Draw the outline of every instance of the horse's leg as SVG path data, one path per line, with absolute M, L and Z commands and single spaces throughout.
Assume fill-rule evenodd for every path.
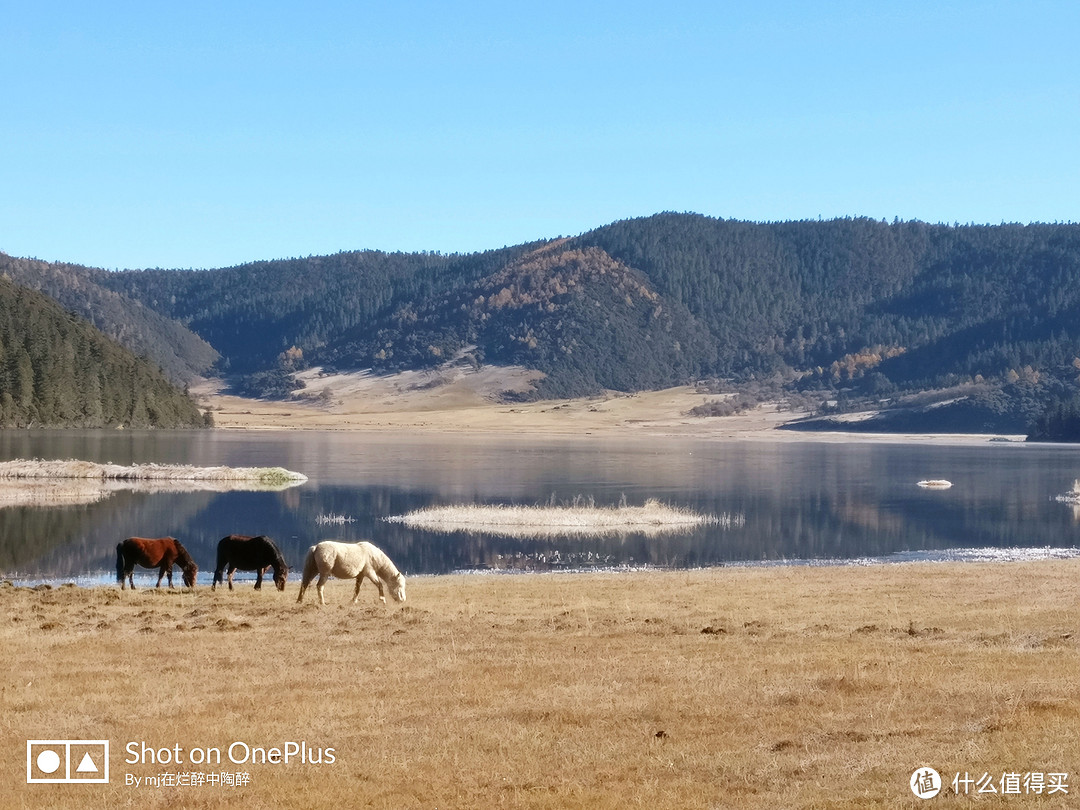
M 227 578 L 228 586 L 229 590 L 233 590 L 233 578 L 235 573 L 237 569 L 235 565 L 230 565 L 228 571 Z
M 320 600 L 320 604 L 325 605 L 324 590 L 324 586 L 328 578 L 328 574 L 321 573 L 317 582 L 317 590 Z
M 261 566 L 257 568 L 257 577 L 256 582 L 254 588 L 256 590 L 261 590 L 262 581 L 263 581 L 264 570 Z
M 167 572 L 169 573 L 169 587 L 171 587 L 171 567 L 167 567 L 163 562 L 159 569 L 159 577 L 155 587 L 160 588 L 161 583 Z
M 367 577 L 374 583 L 378 590 L 380 601 L 385 604 L 386 602 L 384 588 L 382 580 L 369 565 L 366 570 Z
M 384 593 L 383 584 L 381 580 L 375 573 L 369 564 L 362 569 L 357 578 L 356 590 L 353 602 L 357 601 L 361 584 L 365 577 L 371 581 L 378 589 L 380 600 L 385 604 L 386 601 Z
M 133 580 L 133 572 L 134 566 L 131 568 L 125 570 L 125 578 L 128 583 L 130 583 L 130 587 L 133 591 L 135 588 Z M 123 590 L 124 579 L 122 579 L 122 588 Z

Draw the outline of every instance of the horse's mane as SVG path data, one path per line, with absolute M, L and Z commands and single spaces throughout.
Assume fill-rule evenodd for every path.
M 197 567 L 195 562 L 186 549 L 179 541 L 174 541 L 177 551 L 177 564 L 183 569 Z
M 372 566 L 375 570 L 377 575 L 384 580 L 391 580 L 400 576 L 400 572 L 388 556 L 380 549 L 372 544 L 368 544 Z
M 267 543 L 274 555 L 275 559 L 274 563 L 275 567 L 275 570 L 283 571 L 289 569 L 280 550 L 277 546 L 264 536 L 267 541 Z

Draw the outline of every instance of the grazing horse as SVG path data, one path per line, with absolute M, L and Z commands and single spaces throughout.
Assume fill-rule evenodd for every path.
M 321 604 L 325 604 L 323 588 L 326 581 L 331 575 L 340 578 L 355 578 L 356 582 L 353 603 L 357 602 L 362 581 L 366 578 L 373 582 L 378 589 L 380 600 L 385 603 L 384 584 L 389 588 L 391 596 L 398 602 L 405 601 L 405 579 L 386 554 L 369 542 L 349 543 L 327 540 L 310 547 L 305 560 L 300 590 L 297 602 L 302 601 L 305 591 L 314 577 L 318 574 L 317 589 Z
M 212 588 L 216 590 L 216 584 L 222 581 L 227 568 L 228 589 L 233 590 L 233 576 L 236 570 L 257 570 L 256 590 L 261 589 L 264 573 L 271 567 L 274 572 L 273 580 L 278 590 L 284 590 L 286 580 L 289 570 L 280 551 L 269 537 L 261 536 L 228 535 L 220 540 L 217 549 L 217 559 Z
M 136 564 L 149 568 L 159 567 L 159 575 L 156 587 L 160 587 L 162 579 L 167 576 L 168 586 L 172 589 L 172 565 L 177 565 L 182 569 L 184 586 L 194 588 L 198 567 L 182 544 L 171 537 L 152 539 L 130 537 L 117 545 L 117 580 L 124 590 L 126 580 L 134 590 L 133 571 Z

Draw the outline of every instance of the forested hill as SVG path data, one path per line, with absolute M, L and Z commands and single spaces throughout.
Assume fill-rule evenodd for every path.
M 1080 354 L 1080 225 L 953 226 L 854 219 L 757 224 L 679 213 L 613 223 L 580 236 L 468 255 L 396 254 L 367 251 L 253 264 L 213 271 L 96 272 L 93 280 L 187 325 L 223 354 L 222 368 L 231 373 L 265 370 L 287 361 L 389 369 L 430 365 L 466 351 L 479 362 L 517 362 L 547 372 L 540 394 L 581 394 L 604 387 L 628 390 L 674 384 L 707 375 L 727 377 L 799 376 L 799 386 L 854 387 L 880 392 L 956 384 L 979 378 L 1012 382 L 1047 375 L 1071 385 L 1070 365 Z
M 600 247 L 616 259 L 645 273 L 663 298 L 684 304 L 712 335 L 717 347 L 717 373 L 733 375 L 783 368 L 810 370 L 840 364 L 835 381 L 851 376 L 846 367 L 858 355 L 880 364 L 873 370 L 899 385 L 944 385 L 977 375 L 998 377 L 1030 367 L 1049 371 L 1080 356 L 1080 225 L 943 226 L 914 222 L 885 223 L 866 219 L 756 224 L 670 214 L 616 223 L 581 236 L 576 243 Z
M 222 353 L 220 368 L 227 373 L 248 373 L 273 367 L 281 353 L 295 346 L 309 356 L 355 327 L 370 325 L 405 306 L 419 305 L 431 298 L 463 286 L 502 267 L 531 248 L 527 245 L 465 256 L 427 253 L 342 252 L 334 255 L 259 262 L 215 270 L 145 270 L 114 273 L 99 270 L 94 281 L 185 324 Z
M 0 253 L 0 275 L 11 279 L 20 285 L 43 293 L 60 303 L 67 310 L 77 314 L 138 356 L 150 358 L 174 383 L 184 384 L 196 376 L 207 373 L 219 358 L 218 352 L 204 340 L 180 323 L 134 299 L 100 285 L 96 280 L 107 276 L 106 272 L 80 266 L 15 258 Z
M 173 386 L 161 373 L 40 292 L 17 285 L 7 278 L 0 276 L 0 427 L 54 426 L 201 427 L 206 423 L 193 400 Z
M 646 276 L 594 247 L 570 248 L 565 240 L 558 240 L 514 258 L 496 271 L 401 305 L 353 328 L 315 353 L 316 358 L 335 366 L 361 366 L 382 369 L 416 368 L 438 364 L 464 351 L 483 362 L 539 368 L 549 376 L 540 384 L 545 395 L 570 396 L 604 389 L 635 390 L 657 388 L 693 378 L 715 366 L 714 348 L 709 335 L 681 304 L 662 299 Z

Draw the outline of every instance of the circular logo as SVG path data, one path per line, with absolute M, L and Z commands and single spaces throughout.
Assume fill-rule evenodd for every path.
M 40 771 L 47 774 L 51 774 L 55 772 L 59 769 L 61 762 L 60 756 L 54 750 L 44 750 L 38 756 L 36 760 L 36 765 Z
M 938 795 L 942 786 L 941 778 L 937 771 L 928 767 L 921 767 L 912 774 L 909 782 L 911 789 L 915 796 L 921 799 L 929 799 Z

